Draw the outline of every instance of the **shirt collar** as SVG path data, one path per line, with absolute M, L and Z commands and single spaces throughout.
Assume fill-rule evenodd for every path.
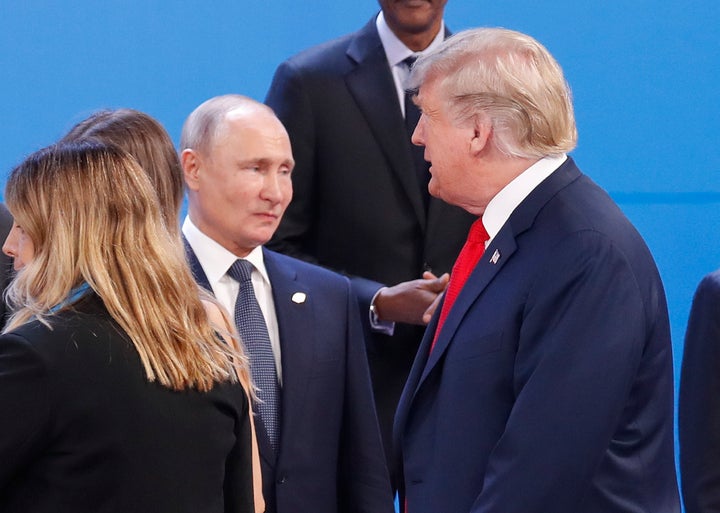
M 231 265 L 236 261 L 238 257 L 201 231 L 187 215 L 182 226 L 182 232 L 191 246 L 198 260 L 201 264 L 211 286 L 219 282 L 226 274 Z M 266 283 L 271 284 L 264 263 L 262 246 L 257 246 L 244 259 L 250 261 L 260 273 Z
M 520 174 L 502 189 L 488 204 L 483 215 L 483 223 L 492 241 L 515 209 L 537 186 L 565 162 L 567 155 L 563 154 L 559 156 L 542 158 Z
M 407 47 L 392 31 L 387 24 L 382 11 L 380 11 L 376 20 L 376 25 L 388 62 L 391 67 L 400 64 L 408 57 L 412 55 L 421 55 L 433 49 L 444 41 L 445 30 L 444 19 L 442 22 L 437 35 L 428 47 L 421 52 L 414 52 Z

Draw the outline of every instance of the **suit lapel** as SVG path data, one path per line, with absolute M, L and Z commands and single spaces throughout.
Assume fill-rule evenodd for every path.
M 186 258 L 196 283 L 212 294 L 213 294 L 213 291 L 206 274 L 203 269 L 195 253 L 183 234 L 182 239 L 185 250 Z
M 346 76 L 347 87 L 366 119 L 375 137 L 387 158 L 393 171 L 404 188 L 414 211 L 423 229 L 425 228 L 426 216 L 421 190 L 415 175 L 412 155 L 392 76 L 386 56 L 375 26 L 375 17 L 367 25 L 359 31 L 350 43 L 347 54 L 357 64 Z
M 287 442 L 283 434 L 292 432 L 292 427 L 302 424 L 297 417 L 303 415 L 309 377 L 313 367 L 313 356 L 316 352 L 314 347 L 316 338 L 315 329 L 313 299 L 309 289 L 298 276 L 296 270 L 281 259 L 277 254 L 263 248 L 264 260 L 271 284 L 278 325 L 282 358 L 282 392 L 280 453 Z M 305 294 L 303 302 L 297 299 L 296 293 Z
M 515 252 L 517 248 L 514 235 L 511 230 L 502 229 L 488 247 L 459 294 L 445 321 L 419 381 L 420 386 L 441 358 L 451 341 L 467 312 L 475 301 Z
M 488 247 L 460 293 L 447 317 L 434 347 L 425 364 L 417 385 L 417 390 L 440 360 L 471 306 L 506 264 L 517 250 L 517 238 L 531 227 L 539 212 L 557 192 L 579 177 L 581 173 L 569 157 L 566 162 L 534 189 L 518 206 Z

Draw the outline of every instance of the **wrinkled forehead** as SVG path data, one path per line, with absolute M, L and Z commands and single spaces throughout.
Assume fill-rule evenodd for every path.
M 251 112 L 230 112 L 225 118 L 212 146 L 211 154 L 216 154 L 220 152 L 233 154 L 235 158 L 246 160 L 262 160 L 276 163 L 277 165 L 294 166 L 291 144 L 287 131 L 279 120 L 272 112 L 259 110 Z

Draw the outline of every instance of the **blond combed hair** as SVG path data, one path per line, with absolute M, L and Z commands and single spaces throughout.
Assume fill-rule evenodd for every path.
M 459 32 L 446 40 L 432 52 L 419 58 L 413 68 L 409 85 L 411 89 L 419 89 L 425 81 L 436 81 L 450 111 L 460 123 L 469 122 L 479 116 L 490 121 L 495 135 L 495 144 L 500 151 L 511 157 L 538 158 L 566 153 L 572 150 L 577 142 L 577 132 L 570 90 L 560 66 L 544 46 L 527 34 L 500 28 L 480 28 Z
M 235 365 L 243 356 L 217 336 L 216 330 L 211 326 L 177 239 L 165 227 L 154 190 L 147 176 L 134 159 L 119 148 L 94 141 L 77 141 L 58 144 L 38 151 L 13 170 L 7 182 L 5 200 L 17 223 L 33 241 L 35 256 L 19 272 L 6 295 L 16 310 L 5 329 L 9 331 L 36 318 L 52 327 L 55 306 L 63 303 L 75 287 L 85 281 L 100 298 L 112 317 L 127 334 L 138 352 L 148 380 L 176 390 L 192 388 L 207 392 L 217 382 L 238 380 Z

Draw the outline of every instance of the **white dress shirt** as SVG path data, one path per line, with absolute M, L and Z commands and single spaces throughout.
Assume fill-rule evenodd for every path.
M 412 55 L 419 56 L 433 49 L 444 41 L 445 32 L 444 21 L 442 23 L 439 31 L 435 38 L 427 48 L 420 52 L 413 52 L 392 32 L 384 18 L 382 10 L 376 20 L 376 25 L 388 62 L 390 65 L 401 110 L 404 117 L 405 113 L 404 99 L 406 87 L 405 86 L 409 73 L 407 66 L 403 61 Z
M 230 318 L 234 320 L 234 310 L 240 284 L 226 273 L 238 257 L 199 230 L 188 216 L 184 221 L 182 228 L 182 232 L 193 250 L 207 277 L 215 297 L 230 314 Z M 251 278 L 255 295 L 265 320 L 274 355 L 279 385 L 282 385 L 282 371 L 279 332 L 275 307 L 272 294 L 272 288 L 265 265 L 261 247 L 256 247 L 244 259 L 250 261 L 254 267 Z
M 403 61 L 413 55 L 418 56 L 438 46 L 444 39 L 445 29 L 443 21 L 437 35 L 428 47 L 421 52 L 413 52 L 394 34 L 387 23 L 381 10 L 376 20 L 376 27 L 390 67 L 402 115 L 405 116 L 405 84 L 409 76 L 409 70 Z M 373 330 L 388 335 L 394 335 L 395 322 L 381 320 L 375 315 L 371 305 L 370 318 L 370 325 Z M 373 306 L 379 290 L 372 299 L 371 304 Z
M 542 158 L 524 171 L 502 189 L 488 204 L 482 217 L 484 226 L 490 238 L 486 243 L 486 248 L 517 207 L 537 186 L 563 164 L 567 160 L 567 155 L 563 154 L 559 156 Z

